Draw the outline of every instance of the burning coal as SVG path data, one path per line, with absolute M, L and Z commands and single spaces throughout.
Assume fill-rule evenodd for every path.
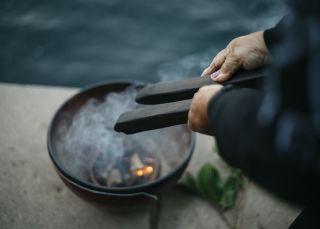
M 170 172 L 185 155 L 182 153 L 186 151 L 181 148 L 188 145 L 189 137 L 187 133 L 183 131 L 181 126 L 166 128 L 159 130 L 144 132 L 133 135 L 127 135 L 113 131 L 114 125 L 121 114 L 126 111 L 132 109 L 137 105 L 134 100 L 137 92 L 134 88 L 130 87 L 125 91 L 117 93 L 109 93 L 102 101 L 95 99 L 90 99 L 76 114 L 72 119 L 71 123 L 67 123 L 60 130 L 58 155 L 64 166 L 70 173 L 83 180 L 96 185 L 114 187 L 120 187 L 136 185 L 152 181 Z

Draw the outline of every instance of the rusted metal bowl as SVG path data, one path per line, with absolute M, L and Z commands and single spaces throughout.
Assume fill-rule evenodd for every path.
M 164 191 L 175 185 L 187 166 L 194 150 L 195 138 L 194 134 L 188 129 L 186 125 L 181 125 L 177 127 L 170 127 L 161 130 L 164 135 L 171 132 L 173 128 L 179 128 L 180 134 L 184 134 L 184 141 L 178 135 L 171 141 L 177 141 L 179 146 L 176 153 L 180 155 L 174 162 L 170 162 L 170 171 L 164 174 L 161 174 L 150 181 L 146 183 L 124 187 L 110 187 L 97 184 L 81 178 L 75 174 L 71 173 L 66 165 L 65 160 L 61 151 L 58 146 L 61 137 L 59 133 L 66 124 L 71 123 L 74 116 L 79 110 L 89 99 L 93 98 L 101 100 L 110 92 L 120 92 L 125 90 L 130 86 L 139 88 L 144 87 L 142 83 L 130 81 L 117 81 L 115 82 L 107 82 L 95 85 L 82 90 L 78 93 L 67 100 L 58 110 L 55 114 L 48 129 L 47 144 L 50 157 L 58 174 L 65 184 L 76 194 L 82 198 L 88 200 L 104 205 L 112 209 L 118 210 L 131 208 L 142 207 L 156 200 L 159 195 Z M 163 149 L 164 143 L 159 143 L 158 148 L 160 152 L 170 151 L 170 149 Z M 143 145 L 145 138 L 137 138 L 139 144 Z M 156 145 L 159 139 L 154 139 Z M 88 165 L 90 169 L 90 162 Z M 164 145 L 170 145 L 169 143 Z

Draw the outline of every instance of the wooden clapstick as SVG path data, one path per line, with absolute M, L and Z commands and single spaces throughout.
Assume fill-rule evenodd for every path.
M 182 101 L 174 102 L 170 103 L 155 105 L 147 105 L 137 109 L 127 112 L 123 113 L 119 118 L 114 128 L 117 132 L 123 132 L 127 134 L 132 134 L 137 132 L 155 129 L 186 123 L 188 118 L 188 112 L 190 108 L 192 100 L 184 100 Z
M 140 90 L 136 98 L 137 103 L 152 104 L 158 104 L 156 105 L 146 105 L 134 110 L 122 114 L 119 118 L 114 128 L 116 131 L 128 134 L 171 126 L 186 123 L 188 114 L 191 104 L 191 99 L 196 91 L 201 87 L 206 85 L 210 85 L 216 83 L 209 77 L 200 77 L 191 79 L 171 82 L 160 83 L 148 86 Z M 256 69 L 258 70 L 244 71 L 237 73 L 229 80 L 222 84 L 240 84 L 252 81 L 261 78 L 263 75 L 263 69 Z
M 139 91 L 136 97 L 136 102 L 143 104 L 156 104 L 172 102 L 176 101 L 189 99 L 193 97 L 194 93 L 198 91 L 200 87 L 207 85 L 216 84 L 210 77 L 195 77 L 197 78 L 185 79 L 187 80 L 172 81 L 159 83 L 147 86 Z M 234 74 L 231 79 L 222 84 L 237 84 L 248 81 L 260 78 L 262 77 L 264 71 L 263 68 L 258 69 L 249 71 L 243 70 Z

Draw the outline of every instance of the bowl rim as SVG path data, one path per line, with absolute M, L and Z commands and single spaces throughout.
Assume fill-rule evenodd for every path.
M 114 84 L 125 84 L 139 86 L 143 86 L 147 84 L 140 81 L 121 79 L 118 80 L 111 80 L 103 81 L 98 83 L 92 84 L 81 89 L 77 92 L 64 101 L 56 111 L 53 116 L 50 122 L 47 133 L 47 148 L 50 158 L 54 165 L 58 173 L 69 182 L 85 190 L 98 194 L 122 194 L 126 195 L 128 194 L 145 193 L 147 189 L 149 189 L 163 183 L 173 177 L 186 165 L 187 165 L 191 158 L 195 147 L 195 139 L 196 137 L 194 132 L 190 130 L 191 134 L 191 140 L 189 145 L 186 150 L 188 154 L 173 170 L 164 176 L 147 183 L 132 186 L 124 187 L 110 187 L 94 185 L 79 179 L 75 176 L 71 174 L 64 168 L 59 161 L 55 159 L 54 152 L 52 145 L 52 136 L 53 124 L 56 120 L 58 116 L 71 100 L 83 93 L 96 89 L 96 88 Z

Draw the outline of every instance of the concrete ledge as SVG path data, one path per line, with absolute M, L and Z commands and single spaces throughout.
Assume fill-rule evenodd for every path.
M 104 227 L 117 229 L 136 228 L 142 229 L 149 228 L 156 228 L 154 224 L 150 224 L 150 210 L 137 211 L 131 214 L 112 214 L 102 207 L 97 207 L 78 198 L 65 187 L 55 172 L 47 153 L 46 144 L 46 137 L 47 127 L 52 116 L 58 107 L 77 90 L 72 88 L 65 88 L 0 84 L 0 185 L 0 228 L 6 229 L 31 228 L 93 228 L 91 229 Z M 175 189 L 163 195 L 158 220 L 158 228 L 241 228 L 245 229 L 256 228 L 267 228 L 274 229 L 286 228 L 298 213 L 299 209 L 295 208 L 276 199 L 250 183 L 243 195 L 241 202 L 238 207 L 222 215 L 210 204 L 198 198 Z M 194 172 L 206 161 L 211 161 L 222 170 L 226 167 L 217 154 L 212 153 L 213 138 L 198 134 L 195 154 L 188 168 L 189 171 Z

